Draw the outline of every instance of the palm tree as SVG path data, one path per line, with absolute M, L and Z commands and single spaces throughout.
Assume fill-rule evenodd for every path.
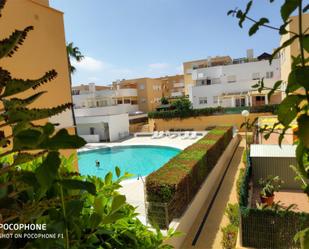
M 73 42 L 69 43 L 68 43 L 66 47 L 67 49 L 68 58 L 69 66 L 69 70 L 72 75 L 76 70 L 76 69 L 71 63 L 71 59 L 75 59 L 78 62 L 80 62 L 84 57 L 80 51 L 78 47 L 74 47 L 74 46 Z
M 84 57 L 80 51 L 78 47 L 74 47 L 74 46 L 73 42 L 66 44 L 66 46 L 67 52 L 69 76 L 70 81 L 71 93 L 72 91 L 72 81 L 71 74 L 73 74 L 76 70 L 76 69 L 73 65 L 72 67 L 71 60 L 72 58 L 76 60 L 78 62 L 80 62 Z M 72 110 L 73 124 L 74 124 L 75 134 L 77 134 L 76 123 L 76 119 L 74 111 L 74 108 L 70 109 Z M 71 94 L 71 101 L 73 104 L 73 98 Z

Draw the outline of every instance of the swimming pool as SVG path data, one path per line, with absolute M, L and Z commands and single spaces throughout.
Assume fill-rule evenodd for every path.
M 119 167 L 122 175 L 126 172 L 134 174 L 134 177 L 145 176 L 151 173 L 161 167 L 173 157 L 178 154 L 181 150 L 175 148 L 162 146 L 115 146 L 115 147 L 99 149 L 78 153 L 78 162 L 79 170 L 82 175 L 92 175 L 100 177 L 105 177 L 106 174 L 111 171 L 113 172 L 113 178 L 116 179 L 115 172 L 115 166 Z M 96 167 L 96 160 L 100 161 L 100 167 Z

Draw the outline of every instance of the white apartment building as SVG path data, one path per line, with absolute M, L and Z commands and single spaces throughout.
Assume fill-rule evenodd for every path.
M 268 102 L 267 95 L 268 91 L 264 91 L 260 93 L 251 87 L 264 77 L 264 85 L 267 87 L 273 87 L 274 83 L 280 79 L 280 59 L 274 59 L 271 65 L 270 65 L 268 60 L 261 60 L 244 58 L 242 59 L 233 60 L 230 64 L 225 65 L 211 66 L 203 68 L 192 69 L 192 79 L 195 84 L 189 85 L 189 97 L 194 109 L 209 107 L 215 107 L 219 106 L 226 107 L 254 106 L 279 103 L 281 100 L 281 93 L 276 93 Z
M 133 88 L 119 88 L 114 89 L 111 87 L 97 87 L 93 82 L 88 85 L 84 85 L 72 88 L 72 94 L 77 131 L 78 135 L 82 137 L 88 142 L 110 141 L 112 142 L 123 138 L 129 135 L 129 114 L 134 114 L 138 113 L 137 96 L 137 89 Z

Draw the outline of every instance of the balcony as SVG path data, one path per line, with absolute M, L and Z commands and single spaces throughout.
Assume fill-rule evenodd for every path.
M 171 97 L 180 97 L 184 96 L 184 93 L 180 91 L 174 91 L 176 92 L 171 92 Z
M 178 83 L 174 83 L 173 86 L 175 88 L 181 88 L 185 86 L 186 85 L 182 82 Z
M 123 89 L 117 89 L 115 92 L 115 96 L 118 97 L 126 97 L 137 96 L 137 89 L 131 88 L 125 88 Z

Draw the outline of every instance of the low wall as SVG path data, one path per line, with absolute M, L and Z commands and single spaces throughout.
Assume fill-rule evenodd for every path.
M 236 135 L 232 140 L 205 181 L 189 206 L 181 218 L 176 220 L 173 220 L 170 227 L 175 229 L 177 231 L 187 234 L 190 230 L 198 215 L 201 210 L 205 211 L 209 206 L 211 201 L 205 206 L 203 206 L 206 200 L 210 200 L 212 199 L 225 171 L 228 166 L 230 161 L 233 156 L 234 152 L 238 145 L 241 139 L 240 135 Z M 181 248 L 182 245 L 186 237 L 185 236 L 181 236 L 170 239 L 166 243 L 175 247 L 175 249 Z
M 154 127 L 159 131 L 164 130 L 162 131 L 173 129 L 193 129 L 197 131 L 201 131 L 210 126 L 218 126 L 235 125 L 239 130 L 241 125 L 244 121 L 244 117 L 240 114 L 225 114 L 223 115 L 219 115 L 203 116 L 186 118 L 180 119 L 181 118 L 165 119 L 149 119 L 149 127 L 150 131 L 154 131 Z M 253 113 L 248 116 L 252 122 L 256 117 L 263 116 L 269 116 L 274 115 L 271 113 Z

